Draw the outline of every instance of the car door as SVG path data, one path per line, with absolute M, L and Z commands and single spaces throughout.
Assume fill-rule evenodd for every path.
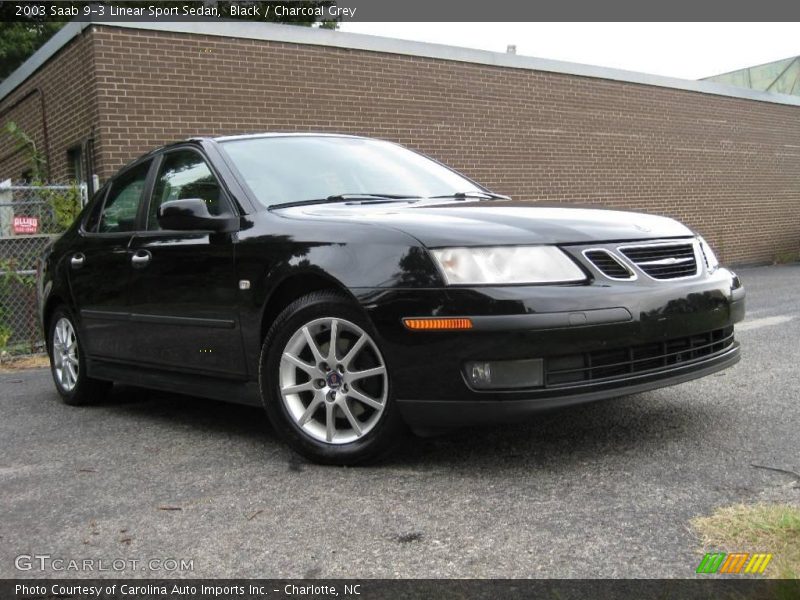
M 200 198 L 205 201 L 211 215 L 232 214 L 233 208 L 217 176 L 204 156 L 194 147 L 181 147 L 165 152 L 159 160 L 145 217 L 145 230 L 136 233 L 131 242 L 131 317 L 136 326 L 135 337 L 139 363 L 207 375 L 243 377 L 246 371 L 238 311 L 238 286 L 234 266 L 234 235 L 204 231 L 164 231 L 158 223 L 158 210 L 162 203 L 170 200 Z
M 152 161 L 147 159 L 123 171 L 105 187 L 97 208 L 91 212 L 81 228 L 78 238 L 67 258 L 68 278 L 74 306 L 79 317 L 86 354 L 95 358 L 126 360 L 133 353 L 128 342 L 130 265 L 128 248 L 134 232 Z

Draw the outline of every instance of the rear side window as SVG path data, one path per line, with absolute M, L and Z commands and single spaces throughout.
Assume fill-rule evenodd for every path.
M 180 199 L 200 198 L 206 203 L 209 213 L 214 216 L 228 213 L 219 183 L 203 158 L 197 153 L 191 150 L 178 150 L 165 155 L 157 176 L 148 213 L 148 230 L 159 230 L 158 215 L 159 208 L 164 202 Z
M 112 184 L 101 214 L 98 229 L 98 233 L 112 233 L 133 231 L 136 224 L 136 218 L 142 198 L 151 161 L 147 161 L 131 169 L 118 177 Z

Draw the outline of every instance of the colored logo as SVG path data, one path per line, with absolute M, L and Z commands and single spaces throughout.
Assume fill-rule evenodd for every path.
M 733 553 L 727 554 L 723 552 L 706 553 L 696 570 L 696 573 L 707 574 L 738 574 L 742 573 L 755 574 L 759 574 L 763 573 L 772 558 L 773 554 L 763 553 Z
M 342 378 L 340 374 L 334 371 L 328 374 L 327 379 L 327 383 L 330 388 L 334 389 L 338 389 L 342 383 Z

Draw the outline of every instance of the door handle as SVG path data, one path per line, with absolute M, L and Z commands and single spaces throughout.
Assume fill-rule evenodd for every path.
M 143 268 L 148 265 L 152 257 L 151 253 L 146 250 L 137 250 L 133 255 L 131 259 L 132 266 L 135 268 Z
M 78 253 L 73 255 L 70 259 L 70 264 L 73 269 L 80 269 L 84 265 L 85 259 L 85 255 L 81 253 Z

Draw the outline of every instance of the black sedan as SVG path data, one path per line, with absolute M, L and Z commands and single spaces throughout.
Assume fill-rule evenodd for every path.
M 67 404 L 83 404 L 101 398 L 115 382 L 263 406 L 276 430 L 296 451 L 318 462 L 351 464 L 380 456 L 406 427 L 424 433 L 472 423 L 517 421 L 538 410 L 648 390 L 701 377 L 733 365 L 740 358 L 732 327 L 744 315 L 744 290 L 735 274 L 720 266 L 705 240 L 671 218 L 619 211 L 542 206 L 499 196 L 436 161 L 392 143 L 345 135 L 267 134 L 190 140 L 157 149 L 123 168 L 98 191 L 72 227 L 48 248 L 42 260 L 38 291 L 56 389 Z

